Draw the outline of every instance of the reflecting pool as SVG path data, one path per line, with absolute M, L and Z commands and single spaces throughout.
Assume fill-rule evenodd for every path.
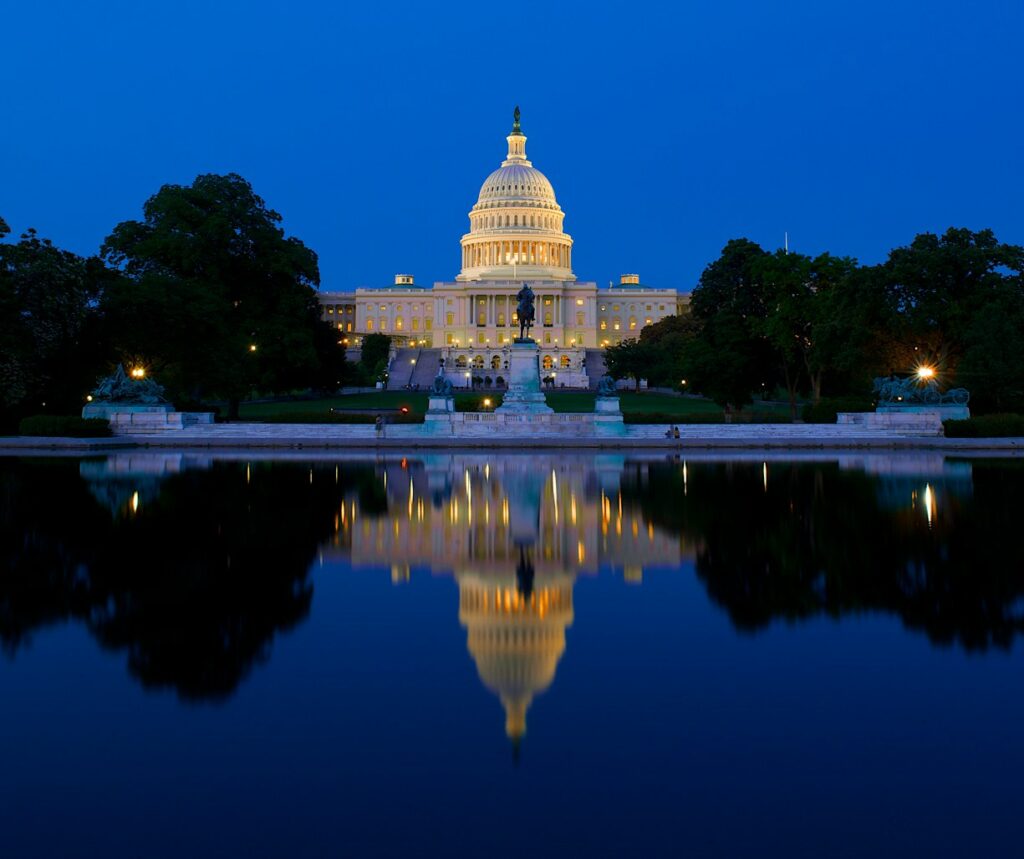
M 1024 494 L 1024 459 L 860 454 L 795 458 L 467 453 L 274 457 L 131 452 L 96 458 L 0 458 L 0 845 L 7 856 L 350 856 L 971 855 L 1016 853 L 1019 787 L 1024 769 L 1024 543 L 1019 505 Z

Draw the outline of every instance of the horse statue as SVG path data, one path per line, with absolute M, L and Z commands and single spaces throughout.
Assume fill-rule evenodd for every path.
M 92 393 L 92 399 L 98 403 L 110 403 L 130 405 L 156 405 L 166 403 L 163 387 L 150 379 L 140 379 L 130 378 L 119 363 L 114 373 L 101 379 Z
M 950 389 L 943 394 L 933 379 L 923 383 L 912 377 L 904 379 L 893 376 L 887 377 L 876 377 L 873 382 L 873 392 L 877 394 L 879 403 L 910 405 L 966 405 L 969 400 L 969 392 L 963 388 Z
M 534 298 L 534 294 L 526 282 L 516 296 L 518 301 L 517 310 L 517 316 L 520 326 L 520 341 L 529 340 L 529 332 L 533 325 L 535 317 Z

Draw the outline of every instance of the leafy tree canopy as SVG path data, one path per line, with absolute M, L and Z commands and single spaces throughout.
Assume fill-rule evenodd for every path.
M 320 280 L 316 254 L 295 237 L 285 237 L 279 214 L 268 207 L 241 175 L 200 175 L 190 186 L 166 185 L 145 203 L 142 220 L 119 223 L 101 247 L 105 260 L 125 275 L 118 288 L 109 290 L 105 305 L 116 352 L 148 361 L 171 390 L 192 399 L 215 394 L 228 398 L 236 415 L 238 400 L 251 390 L 278 391 L 312 385 L 318 366 L 315 332 L 319 314 L 315 289 Z

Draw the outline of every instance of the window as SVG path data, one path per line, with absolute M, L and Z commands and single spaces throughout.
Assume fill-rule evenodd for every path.
M 621 322 L 620 318 L 616 317 L 613 320 L 613 329 L 617 331 L 621 329 Z
M 545 355 L 542 360 L 543 369 L 547 370 L 551 370 L 553 367 L 553 358 L 549 355 Z
M 371 317 L 366 320 L 366 330 L 371 332 L 374 328 L 374 321 Z
M 490 365 L 492 369 L 496 370 L 501 369 L 501 357 L 498 355 L 493 355 L 491 359 Z
M 348 332 L 352 332 L 353 330 L 353 325 L 351 322 L 347 322 L 346 324 L 345 322 L 345 331 Z
M 647 304 L 646 306 L 646 310 L 649 311 L 653 310 L 652 309 L 652 305 L 651 304 Z
M 425 331 L 432 331 L 432 321 L 433 321 L 431 317 L 427 317 L 424 323 Z
M 497 341 L 499 345 L 506 344 L 507 340 L 506 334 L 500 331 L 497 336 Z
M 327 305 L 326 310 L 327 315 L 334 315 L 334 307 L 332 306 L 328 306 Z
M 380 331 L 386 331 L 388 327 L 387 321 L 387 317 L 381 317 L 379 321 L 379 327 Z
M 570 357 L 567 355 L 562 355 L 560 359 L 560 366 L 564 369 L 568 369 L 570 366 Z
M 395 322 L 395 329 L 399 331 L 403 329 L 403 317 L 397 316 Z
M 479 369 L 484 369 L 484 360 L 483 356 L 478 355 L 473 358 L 473 367 Z
M 450 326 L 454 324 L 454 313 L 450 311 L 446 313 L 446 325 Z
M 585 300 L 581 298 L 577 298 L 576 301 L 577 306 L 583 306 Z
M 385 311 L 387 310 L 387 306 L 385 304 L 381 304 L 380 307 L 380 311 L 384 312 Z
M 603 331 L 607 330 L 607 320 L 602 319 L 599 326 L 601 331 Z
M 600 307 L 600 311 L 602 311 L 602 312 L 606 311 L 606 306 L 605 304 L 601 304 Z
M 412 331 L 419 331 L 420 320 L 416 316 L 412 320 Z
M 618 313 L 620 310 L 620 305 L 618 304 L 614 304 L 612 308 L 613 312 Z
M 544 305 L 547 306 L 551 306 L 552 302 L 552 298 L 548 297 L 544 299 Z
M 446 345 L 454 345 L 454 335 L 451 333 L 446 333 Z
M 480 331 L 477 335 L 477 340 L 478 344 L 482 344 L 486 343 L 485 332 Z
M 342 324 L 340 323 L 337 324 L 337 328 L 340 332 L 342 329 Z
M 465 355 L 461 355 L 456 358 L 456 368 L 465 368 L 467 365 L 467 359 Z
M 660 305 L 659 306 L 659 311 L 663 311 L 665 310 L 665 306 L 666 305 L 662 304 Z
M 502 312 L 497 315 L 497 326 L 505 326 L 505 314 Z
M 646 317 L 648 318 L 645 318 L 645 325 L 650 325 L 652 324 L 652 320 L 650 317 Z
M 637 326 L 637 322 L 636 317 L 630 315 L 628 324 L 630 330 L 635 330 Z
M 579 311 L 576 315 L 576 325 L 584 325 L 584 319 L 585 315 L 583 311 Z
M 552 326 L 552 315 L 550 311 L 546 311 L 544 315 L 544 326 Z
M 549 332 L 545 332 L 544 339 L 544 343 L 547 344 L 551 344 L 552 340 L 551 339 L 551 333 Z
M 403 311 L 403 307 L 400 303 L 399 305 L 397 305 L 395 309 L 397 313 L 402 313 Z

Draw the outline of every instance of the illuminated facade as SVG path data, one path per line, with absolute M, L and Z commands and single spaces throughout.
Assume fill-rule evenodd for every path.
M 536 323 L 533 334 L 540 346 L 543 368 L 584 375 L 585 349 L 598 349 L 638 335 L 642 328 L 667 316 L 685 312 L 689 297 L 673 288 L 653 288 L 641 284 L 638 274 L 622 274 L 618 284 L 600 288 L 596 282 L 578 280 L 573 272 L 573 240 L 564 230 L 564 215 L 549 179 L 526 157 L 526 140 L 517 118 L 508 139 L 506 159 L 483 183 L 476 203 L 469 212 L 469 232 L 461 237 L 461 270 L 454 281 L 425 286 L 416 284 L 412 275 L 399 273 L 391 286 L 320 293 L 323 318 L 336 326 L 346 341 L 356 347 L 364 335 L 376 332 L 390 335 L 396 347 L 442 349 L 449 370 L 468 368 L 501 370 L 509 344 L 518 333 L 515 296 L 525 280 L 536 293 Z

